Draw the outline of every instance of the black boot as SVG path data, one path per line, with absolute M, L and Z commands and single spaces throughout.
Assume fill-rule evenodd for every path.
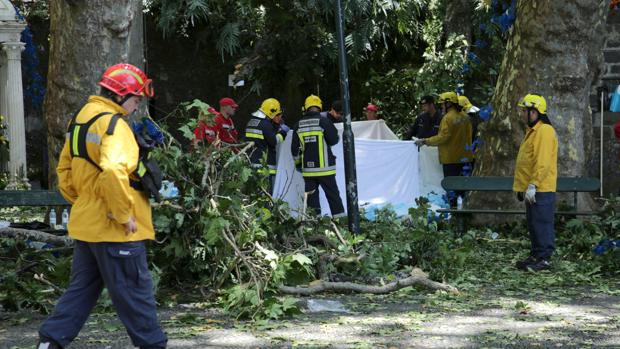
M 517 261 L 516 263 L 516 267 L 519 269 L 523 270 L 527 270 L 527 266 L 533 264 L 537 262 L 537 259 L 534 257 L 530 255 L 525 260 Z

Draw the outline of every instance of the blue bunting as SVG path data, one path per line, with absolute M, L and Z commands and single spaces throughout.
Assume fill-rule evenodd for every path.
M 593 249 L 593 253 L 597 255 L 601 255 L 608 251 L 609 251 L 615 248 L 619 248 L 620 246 L 620 240 L 616 240 L 604 239 L 599 242 L 599 244 Z
M 482 107 L 479 113 L 480 119 L 483 121 L 488 121 L 491 117 L 493 109 L 491 109 L 493 108 L 489 105 Z
M 465 74 L 469 73 L 471 70 L 471 68 L 469 64 L 465 63 L 462 68 L 462 73 Z
M 31 100 L 32 106 L 35 110 L 40 110 L 43 104 L 44 98 L 46 91 L 45 84 L 45 80 L 42 75 L 37 71 L 40 63 L 37 53 L 37 49 L 34 43 L 32 31 L 30 29 L 27 25 L 22 32 L 20 41 L 26 44 L 23 55 L 22 66 L 24 81 L 23 93 L 27 100 Z M 25 21 L 25 19 L 17 7 L 14 6 L 17 16 L 20 20 Z
M 480 65 L 481 63 L 480 59 L 478 57 L 475 53 L 470 51 L 467 56 L 469 60 L 473 63 L 477 65 Z
M 483 49 L 488 47 L 488 43 L 485 41 L 481 39 L 477 39 L 474 44 L 477 48 Z

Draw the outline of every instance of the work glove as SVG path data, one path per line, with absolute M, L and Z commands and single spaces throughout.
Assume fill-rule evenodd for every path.
M 531 204 L 537 203 L 536 202 L 535 196 L 536 192 L 536 186 L 533 184 L 529 184 L 525 193 L 525 201 Z
M 283 123 L 281 124 L 280 125 L 280 129 L 286 133 L 288 133 L 289 130 L 290 132 L 290 128 L 285 124 Z
M 415 139 L 415 143 L 418 147 L 419 146 L 425 145 L 425 139 L 417 139 L 416 141 Z

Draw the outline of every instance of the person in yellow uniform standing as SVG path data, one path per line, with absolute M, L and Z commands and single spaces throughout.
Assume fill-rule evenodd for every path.
M 158 322 L 151 278 L 147 265 L 145 241 L 154 239 L 151 211 L 147 192 L 135 190 L 130 184 L 130 177 L 138 167 L 139 157 L 139 147 L 127 119 L 137 108 L 142 99 L 154 96 L 150 79 L 138 68 L 129 64 L 117 64 L 107 69 L 100 80 L 101 92 L 99 96 L 90 96 L 87 103 L 72 120 L 57 168 L 60 192 L 72 206 L 68 228 L 69 236 L 75 240 L 70 285 L 60 298 L 52 314 L 39 329 L 39 349 L 59 349 L 67 346 L 78 334 L 89 315 L 104 287 L 108 289 L 112 302 L 134 345 L 143 349 L 157 349 L 166 347 L 167 339 Z
M 519 269 L 538 271 L 551 268 L 550 260 L 555 248 L 554 217 L 556 196 L 558 140 L 556 133 L 546 113 L 547 105 L 544 97 L 534 94 L 527 94 L 518 104 L 522 118 L 528 125 L 523 142 L 520 146 L 516 162 L 513 187 L 520 200 L 525 200 L 527 225 L 531 242 L 531 250 L 528 258 L 516 263 Z
M 419 139 L 415 142 L 418 146 L 423 145 L 438 146 L 439 160 L 443 167 L 444 177 L 451 176 L 462 176 L 465 165 L 471 168 L 474 157 L 472 150 L 472 127 L 468 116 L 461 112 L 457 94 L 454 92 L 445 92 L 439 95 L 438 103 L 442 105 L 444 115 L 440 123 L 439 134 L 428 138 Z M 457 196 L 464 194 L 456 192 L 456 195 L 450 195 L 450 203 L 451 207 L 455 207 L 457 202 Z

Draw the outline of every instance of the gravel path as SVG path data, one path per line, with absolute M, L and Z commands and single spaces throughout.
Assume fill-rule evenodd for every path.
M 620 348 L 620 296 L 593 294 L 586 291 L 574 292 L 573 296 L 563 296 L 548 298 L 523 295 L 499 296 L 493 294 L 452 296 L 443 294 L 422 295 L 410 290 L 393 295 L 380 297 L 350 296 L 332 296 L 328 298 L 342 300 L 348 313 L 305 313 L 289 319 L 274 321 L 259 326 L 232 320 L 218 310 L 189 306 L 160 309 L 163 325 L 169 336 L 169 348 L 416 348 Z M 78 338 L 69 348 L 133 348 L 122 326 L 113 314 L 93 314 Z M 0 348 L 33 348 L 36 341 L 36 331 L 43 317 L 33 313 L 0 313 Z

